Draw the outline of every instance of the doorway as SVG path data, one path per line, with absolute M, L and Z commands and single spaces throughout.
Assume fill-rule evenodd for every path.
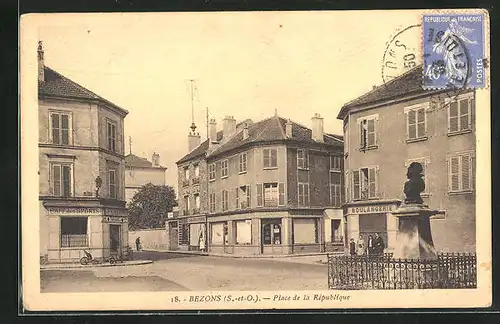
M 263 254 L 268 251 L 272 252 L 274 247 L 281 247 L 282 242 L 281 219 L 270 219 L 268 220 L 262 220 L 261 223 L 261 253 Z
M 121 251 L 121 225 L 110 225 L 110 248 L 112 252 L 116 252 Z
M 170 223 L 169 224 L 169 236 L 170 246 L 170 250 L 177 250 L 178 248 L 179 233 L 178 232 L 178 223 L 176 222 L 172 222 Z

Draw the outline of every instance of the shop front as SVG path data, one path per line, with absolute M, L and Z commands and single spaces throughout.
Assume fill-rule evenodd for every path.
M 324 214 L 325 241 L 325 252 L 344 252 L 346 245 L 346 228 L 342 209 L 325 209 Z
M 366 245 L 370 236 L 374 238 L 377 233 L 383 240 L 386 248 L 385 252 L 390 252 L 394 251 L 398 226 L 398 219 L 392 215 L 392 211 L 397 209 L 401 202 L 400 200 L 380 200 L 378 201 L 361 201 L 347 204 L 346 212 L 347 240 L 354 239 L 356 243 L 361 237 Z
M 49 263 L 70 262 L 77 262 L 84 254 L 84 250 L 90 252 L 94 258 L 99 259 L 107 258 L 113 253 L 122 254 L 128 245 L 128 221 L 126 208 L 106 206 L 82 206 L 74 205 L 56 206 L 49 203 L 44 203 L 44 212 L 42 226 L 47 227 L 40 231 L 41 241 L 43 258 Z

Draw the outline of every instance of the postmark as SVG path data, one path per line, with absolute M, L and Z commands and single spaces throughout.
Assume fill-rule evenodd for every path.
M 419 55 L 419 41 L 421 25 L 415 24 L 397 30 L 390 38 L 385 49 L 382 61 L 382 79 L 384 84 L 421 64 L 421 55 Z
M 422 20 L 423 89 L 449 89 L 482 88 L 486 86 L 485 49 L 484 14 L 478 13 L 474 14 L 424 14 Z

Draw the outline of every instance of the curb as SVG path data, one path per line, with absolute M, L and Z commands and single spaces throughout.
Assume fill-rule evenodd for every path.
M 314 256 L 326 256 L 329 254 L 336 254 L 334 253 L 329 253 L 325 252 L 313 253 L 278 255 L 246 255 L 224 254 L 215 254 L 203 252 L 183 251 L 158 250 L 153 249 L 145 249 L 140 251 L 149 252 L 155 252 L 177 254 L 193 255 L 204 256 L 216 257 L 233 258 L 260 259 L 269 259 L 290 258 L 294 258 Z
M 102 267 L 110 267 L 129 266 L 150 264 L 154 262 L 151 260 L 138 260 L 136 261 L 131 261 L 120 263 L 113 264 L 107 263 L 95 264 L 89 265 L 73 264 L 60 264 L 46 265 L 40 266 L 40 270 L 49 270 L 72 269 L 90 269 Z

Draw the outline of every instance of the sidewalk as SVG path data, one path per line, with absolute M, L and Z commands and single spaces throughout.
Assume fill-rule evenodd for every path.
M 119 262 L 115 264 L 111 264 L 107 262 L 105 263 L 94 264 L 82 265 L 78 263 L 68 263 L 48 264 L 40 266 L 40 270 L 66 269 L 91 269 L 101 267 L 109 267 L 126 266 L 141 265 L 153 263 L 153 261 L 149 260 L 134 260 L 130 261 L 124 261 L 123 263 Z

